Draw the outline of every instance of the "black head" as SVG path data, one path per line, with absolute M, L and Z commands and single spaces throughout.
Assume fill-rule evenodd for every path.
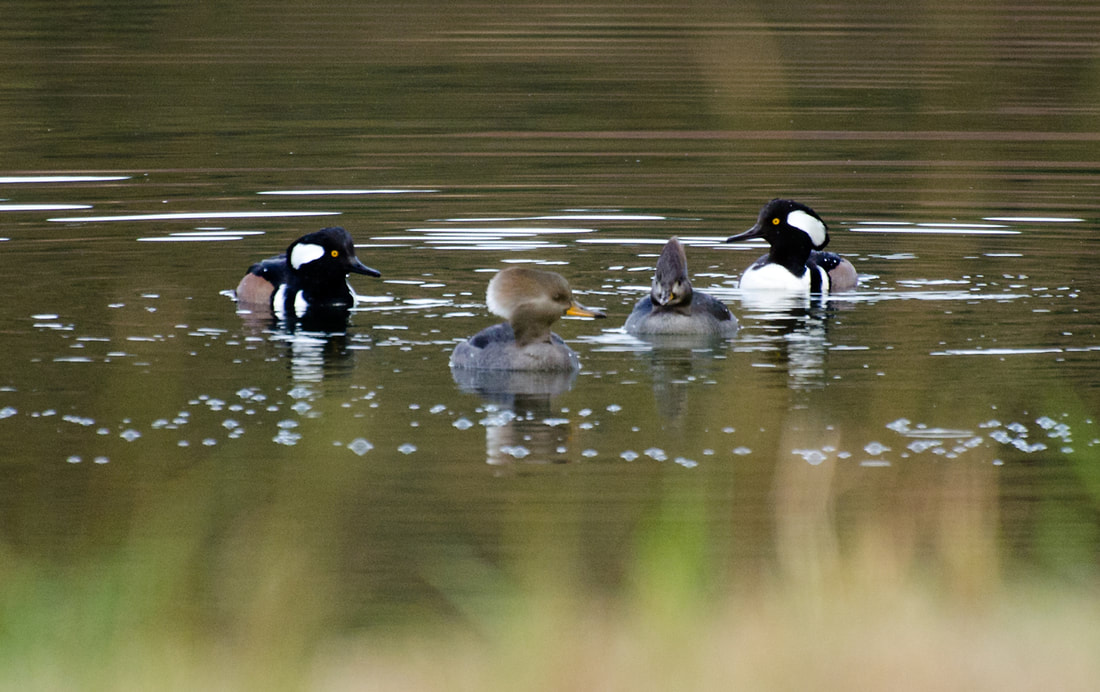
M 353 242 L 349 233 L 343 227 L 330 227 L 302 236 L 292 243 L 287 250 L 287 262 L 291 271 L 303 276 L 346 276 L 349 272 L 376 277 L 380 277 L 380 272 L 363 264 L 356 256 Z
M 729 237 L 725 242 L 735 242 L 755 238 L 764 238 L 773 248 L 786 245 L 795 248 L 806 247 L 807 257 L 809 250 L 822 250 L 829 242 L 827 226 L 820 216 L 809 207 L 796 201 L 787 199 L 773 199 L 763 207 L 754 226 L 745 232 Z

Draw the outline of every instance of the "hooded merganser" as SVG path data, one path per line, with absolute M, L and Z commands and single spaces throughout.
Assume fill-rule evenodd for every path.
M 579 356 L 551 331 L 551 326 L 563 315 L 603 318 L 603 312 L 583 307 L 574 300 L 568 282 L 557 273 L 524 267 L 509 267 L 497 273 L 490 282 L 487 291 L 487 306 L 492 313 L 505 318 L 507 322 L 490 327 L 456 346 L 450 360 L 451 367 L 502 370 L 516 370 L 573 371 L 579 369 Z
M 238 302 L 245 308 L 274 310 L 277 314 L 303 315 L 309 307 L 351 307 L 355 301 L 355 296 L 345 277 L 350 273 L 379 277 L 380 272 L 363 264 L 357 257 L 350 234 L 343 227 L 330 227 L 300 237 L 289 246 L 285 254 L 253 264 L 235 289 Z
M 686 255 L 682 244 L 674 236 L 666 244 L 658 260 L 649 296 L 640 300 L 624 325 L 626 332 L 637 335 L 676 334 L 689 334 L 731 336 L 738 330 L 738 323 L 736 319 L 722 302 L 704 292 L 693 290 L 688 274 Z
M 740 281 L 740 288 L 750 290 L 764 290 L 811 293 L 825 293 L 850 290 L 857 286 L 858 276 L 852 264 L 837 254 L 821 251 L 829 242 L 826 223 L 809 207 L 793 200 L 772 199 L 761 211 L 755 225 L 745 232 L 729 237 L 726 243 L 762 237 L 770 244 L 770 251 L 745 270 Z

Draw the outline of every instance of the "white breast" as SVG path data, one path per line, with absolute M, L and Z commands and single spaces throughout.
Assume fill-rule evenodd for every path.
M 286 318 L 285 311 L 286 284 L 282 284 L 278 288 L 273 299 L 273 305 L 276 315 L 280 318 Z M 308 303 L 303 293 L 300 291 L 295 295 L 294 306 L 294 316 L 301 316 L 305 314 L 308 308 Z
M 797 277 L 784 267 L 774 263 L 768 263 L 761 266 L 751 267 L 744 272 L 740 280 L 740 288 L 744 291 L 779 291 L 789 293 L 808 293 L 810 289 L 810 271 L 805 271 L 801 277 Z

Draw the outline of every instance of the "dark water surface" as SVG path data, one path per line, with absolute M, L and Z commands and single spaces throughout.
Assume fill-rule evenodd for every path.
M 1095 249 L 1100 213 L 1100 7 L 1093 2 L 841 5 L 814 1 L 729 7 L 722 3 L 498 5 L 470 3 L 300 7 L 297 3 L 159 4 L 8 3 L 0 33 L 0 262 L 7 285 L 0 311 L 0 556 L 35 586 L 9 588 L 4 597 L 55 612 L 48 588 L 84 582 L 92 593 L 145 593 L 144 616 L 220 626 L 277 602 L 315 638 L 455 614 L 494 589 L 473 572 L 548 561 L 598 590 L 616 593 L 651 535 L 696 534 L 716 590 L 767 574 L 802 574 L 872 529 L 948 586 L 1030 578 L 1053 585 L 1095 579 L 1100 561 L 1100 349 Z M 608 321 L 563 320 L 556 329 L 582 356 L 582 370 L 572 382 L 455 382 L 447 363 L 454 343 L 490 324 L 483 289 L 494 271 L 518 262 L 544 266 L 566 275 L 583 302 L 607 311 Z M 248 318 L 226 294 L 251 262 L 283 250 L 298 235 L 328 225 L 345 225 L 382 279 L 351 277 L 363 299 L 342 332 L 320 334 Z M 864 275 L 858 292 L 819 305 L 759 306 L 742 299 L 736 280 L 761 247 L 722 245 L 776 195 L 810 203 L 830 224 L 832 243 Z M 622 334 L 621 324 L 647 288 L 660 245 L 674 234 L 684 240 L 696 286 L 724 299 L 743 324 L 730 342 L 649 344 Z M 92 618 L 79 603 L 61 615 Z

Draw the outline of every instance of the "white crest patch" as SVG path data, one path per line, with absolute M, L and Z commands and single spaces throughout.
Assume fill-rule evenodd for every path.
M 319 245 L 310 243 L 301 243 L 294 246 L 290 255 L 290 263 L 293 268 L 297 270 L 303 266 L 320 258 L 325 254 L 324 248 Z
M 787 223 L 791 226 L 800 229 L 808 235 L 815 248 L 821 248 L 825 242 L 827 235 L 826 227 L 822 222 L 813 216 L 801 210 L 796 210 L 789 213 L 787 219 Z

